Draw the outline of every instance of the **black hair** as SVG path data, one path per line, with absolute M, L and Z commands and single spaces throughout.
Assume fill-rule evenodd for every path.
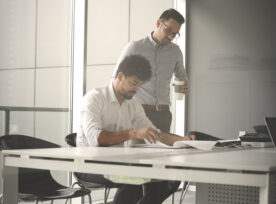
M 152 74 L 151 70 L 151 66 L 148 60 L 144 57 L 140 55 L 130 55 L 126 57 L 125 57 L 119 65 L 116 73 L 116 77 L 117 77 L 119 72 L 122 72 L 126 77 L 135 76 L 142 81 L 147 81 L 151 78 Z
M 171 18 L 178 22 L 181 26 L 185 21 L 184 17 L 176 10 L 171 8 L 169 9 L 164 11 L 159 18 L 160 19 L 164 20 L 165 21 L 169 20 Z

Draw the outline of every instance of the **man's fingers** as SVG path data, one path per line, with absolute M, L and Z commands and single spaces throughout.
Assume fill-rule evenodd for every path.
M 157 139 L 158 141 L 159 137 L 159 133 L 155 130 L 151 128 L 150 127 L 147 133 L 147 136 L 149 140 L 153 143 L 155 143 Z
M 155 131 L 151 132 L 151 136 L 156 140 L 154 141 L 159 140 L 160 140 L 160 133 L 158 131 L 154 130 Z
M 158 137 L 159 135 L 158 131 L 152 128 L 149 128 L 147 132 L 147 134 L 153 136 L 154 137 Z
M 182 89 L 183 93 L 187 93 L 188 92 L 188 88 L 189 88 L 188 84 L 184 84 L 182 87 Z
M 188 92 L 188 85 L 183 85 L 182 88 L 182 90 L 181 90 L 183 94 L 187 94 Z
M 144 138 L 150 143 L 152 143 L 152 142 L 149 137 Z
M 147 141 L 151 143 L 155 143 L 159 138 L 159 132 L 156 130 L 152 128 L 148 127 L 149 128 L 144 128 L 138 129 L 136 137 L 139 139 L 146 139 Z
M 195 140 L 196 138 L 196 136 L 194 135 L 190 135 L 191 140 Z
M 195 140 L 196 139 L 195 135 L 188 135 L 190 136 L 186 136 L 185 135 L 184 140 Z
M 148 135 L 147 138 L 147 140 L 151 143 L 155 143 L 155 140 L 152 136 Z

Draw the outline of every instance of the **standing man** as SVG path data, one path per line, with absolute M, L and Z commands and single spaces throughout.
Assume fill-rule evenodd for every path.
M 169 132 L 172 119 L 172 115 L 169 109 L 170 101 L 170 82 L 173 75 L 178 78 L 183 78 L 186 82 L 182 89 L 182 93 L 186 94 L 188 89 L 188 80 L 183 63 L 183 56 L 179 47 L 175 44 L 171 42 L 174 38 L 178 38 L 180 36 L 179 31 L 184 21 L 184 17 L 179 12 L 174 9 L 168 9 L 162 13 L 160 17 L 157 21 L 155 30 L 147 37 L 137 41 L 133 41 L 128 44 L 123 51 L 120 57 L 113 75 L 116 73 L 118 65 L 126 56 L 133 54 L 138 54 L 144 56 L 151 64 L 153 76 L 147 83 L 143 84 L 137 93 L 136 97 L 143 107 L 147 116 L 157 128 L 164 132 Z
M 155 143 L 156 141 L 160 141 L 168 145 L 172 145 L 175 141 L 195 139 L 193 136 L 180 137 L 167 133 L 160 132 L 151 122 L 146 116 L 140 103 L 133 97 L 144 82 L 149 80 L 151 76 L 151 67 L 148 61 L 143 57 L 139 55 L 130 55 L 121 62 L 117 70 L 115 78 L 109 86 L 101 88 L 97 88 L 90 91 L 84 96 L 81 109 L 81 117 L 79 129 L 77 133 L 77 146 L 81 147 L 94 146 L 104 146 L 121 145 L 125 142 L 134 138 L 145 140 L 151 143 Z M 160 204 L 169 196 L 177 190 L 180 182 L 171 183 L 167 181 L 158 181 L 144 184 L 144 194 L 141 185 L 130 185 L 124 184 L 119 186 L 113 201 L 114 204 Z M 81 179 L 85 181 L 102 184 L 109 186 L 115 186 L 112 182 L 101 175 L 95 174 L 90 174 L 78 173 L 77 176 Z

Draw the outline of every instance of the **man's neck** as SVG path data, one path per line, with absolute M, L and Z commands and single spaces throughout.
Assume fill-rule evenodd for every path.
M 114 92 L 115 95 L 119 104 L 121 105 L 123 102 L 125 100 L 123 96 L 119 93 L 118 86 L 116 86 L 116 79 L 115 79 L 112 84 L 112 85 Z
M 156 32 L 154 30 L 151 34 L 153 40 L 159 45 L 160 44 L 158 40 L 157 41 Z

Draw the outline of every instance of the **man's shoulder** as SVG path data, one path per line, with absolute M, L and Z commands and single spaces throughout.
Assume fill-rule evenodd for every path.
M 90 90 L 86 93 L 84 97 L 87 99 L 91 99 L 104 98 L 107 96 L 108 90 L 109 89 L 108 86 L 104 86 L 106 87 L 102 87 L 94 88 Z
M 182 52 L 179 46 L 180 45 L 178 45 L 173 42 L 169 42 L 171 43 L 167 44 L 164 50 L 168 52 L 172 53 L 173 56 L 178 56 L 182 55 Z
M 129 43 L 129 46 L 136 46 L 134 47 L 138 46 L 141 46 L 150 45 L 150 40 L 148 36 L 137 40 L 134 40 Z
M 180 45 L 175 44 L 177 43 L 171 42 L 166 46 L 172 49 L 176 49 L 174 50 L 180 51 L 181 50 L 179 46 Z

